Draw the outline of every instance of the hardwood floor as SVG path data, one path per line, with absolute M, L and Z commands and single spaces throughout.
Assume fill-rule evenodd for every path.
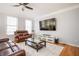
M 60 55 L 61 56 L 79 56 L 79 48 L 77 47 L 69 46 L 65 46 L 63 50 Z
M 65 44 L 61 43 L 55 45 L 59 45 L 64 47 L 64 48 L 61 53 L 60 56 L 79 56 L 79 47 L 77 47 Z M 54 44 L 54 43 L 53 42 L 53 44 Z

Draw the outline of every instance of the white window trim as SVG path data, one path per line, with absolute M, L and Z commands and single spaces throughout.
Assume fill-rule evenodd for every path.
M 26 21 L 31 21 L 31 28 L 30 33 L 32 33 L 32 20 L 25 20 L 25 30 L 29 30 L 27 29 L 26 28 Z
M 14 32 L 13 34 L 9 34 L 7 30 L 8 30 L 7 27 L 10 26 L 16 26 L 16 31 L 18 28 L 18 18 L 16 17 L 13 18 L 16 18 L 17 20 L 17 25 L 8 25 L 6 20 L 6 34 L 9 35 L 14 35 Z M 8 17 L 12 17 L 14 16 L 7 16 L 8 19 Z

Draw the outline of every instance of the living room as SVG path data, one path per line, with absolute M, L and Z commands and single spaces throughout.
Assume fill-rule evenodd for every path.
M 9 41 L 8 40 L 9 37 L 9 40 L 14 42 L 16 45 L 13 46 L 19 46 L 19 48 L 23 49 L 23 54 L 19 54 L 21 55 L 32 56 L 79 56 L 79 28 L 78 24 L 79 20 L 78 21 L 79 17 L 79 3 L 0 3 L 0 39 L 7 39 L 7 40 L 4 41 Z M 20 40 L 22 39 L 16 39 L 18 34 L 18 32 L 25 32 L 23 33 L 28 34 L 27 38 L 23 36 L 22 43 Z M 37 42 L 40 38 L 41 42 L 39 42 L 40 43 L 33 42 L 36 40 Z M 8 43 L 12 51 L 13 51 L 12 46 Z M 36 45 L 35 47 L 33 46 L 30 47 L 29 44 L 30 45 L 32 44 Z M 2 52 L 2 55 L 5 56 L 5 51 L 4 53 Z M 0 52 L 2 51 L 5 49 L 0 48 L 1 49 Z M 17 54 L 10 54 L 13 55 L 17 56 Z M 41 43 L 44 43 L 41 47 Z M 34 41 L 32 42 L 29 40 Z M 53 23 L 52 25 L 50 24 Z M 22 38 L 21 35 L 20 37 Z M 30 44 L 28 43 L 29 42 L 30 42 Z M 52 28 L 53 26 L 53 30 Z M 1 40 L 3 41 L 5 40 Z M 8 49 L 7 47 L 6 49 Z M 70 54 L 69 52 L 70 50 Z M 28 7 L 25 7 L 26 6 Z M 47 24 L 49 25 L 46 25 Z M 49 26 L 50 25 L 52 26 Z M 0 46 L 1 47 L 1 44 Z

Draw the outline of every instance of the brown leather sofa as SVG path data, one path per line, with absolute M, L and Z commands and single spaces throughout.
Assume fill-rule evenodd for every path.
M 25 50 L 22 49 L 17 46 L 16 43 L 15 43 L 11 41 L 10 42 L 8 38 L 3 38 L 5 39 L 0 39 L 0 56 L 25 56 L 26 54 L 25 55 Z
M 19 30 L 14 32 L 15 36 L 15 42 L 17 42 L 17 43 L 25 41 L 25 39 L 27 39 L 33 36 L 31 35 L 33 34 L 29 34 L 28 31 L 23 30 Z

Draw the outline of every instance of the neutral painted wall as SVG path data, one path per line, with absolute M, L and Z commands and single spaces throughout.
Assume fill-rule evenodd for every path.
M 5 32 L 6 34 L 6 30 L 4 29 L 6 29 L 5 25 L 6 27 L 6 16 L 2 14 L 0 14 L 0 38 L 6 37 Z
M 20 30 L 24 30 L 25 28 L 25 19 L 21 18 L 18 18 L 18 29 Z
M 41 18 L 37 18 L 35 22 L 35 32 L 38 34 L 47 34 L 55 36 L 58 36 L 59 37 L 61 42 L 66 42 L 64 43 L 72 44 L 79 45 L 79 8 L 75 9 L 69 11 L 66 11 L 61 13 L 50 15 L 46 17 Z M 39 22 L 40 20 L 49 19 L 50 18 L 56 18 L 57 23 L 56 27 L 57 25 L 57 30 L 55 31 L 40 31 L 39 28 Z

